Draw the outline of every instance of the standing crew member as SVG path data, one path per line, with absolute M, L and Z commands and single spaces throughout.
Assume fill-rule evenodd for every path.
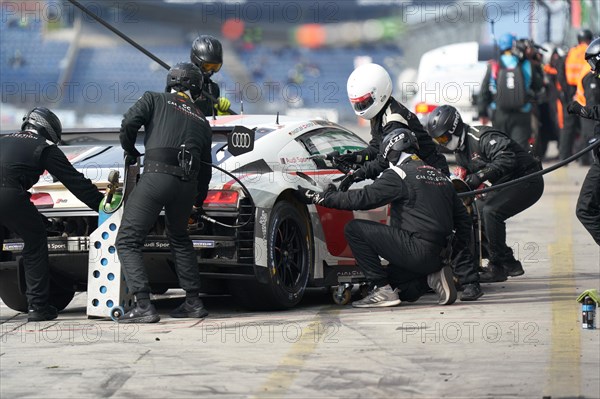
M 320 193 L 300 187 L 298 193 L 303 202 L 344 210 L 367 210 L 390 204 L 391 212 L 391 224 L 387 225 L 371 221 L 356 219 L 345 225 L 345 236 L 359 267 L 365 276 L 376 288 L 365 298 L 351 304 L 355 307 L 385 307 L 398 305 L 402 299 L 417 300 L 427 289 L 427 283 L 439 296 L 439 304 L 448 305 L 456 301 L 456 291 L 450 267 L 443 264 L 449 257 L 453 231 L 455 231 L 457 249 L 468 246 L 470 238 L 470 220 L 449 179 L 437 169 L 427 165 L 414 154 L 420 149 L 414 132 L 401 128 L 388 132 L 381 145 L 381 157 L 389 163 L 389 167 L 373 183 L 358 190 L 338 192 L 332 184 L 327 191 Z M 389 267 L 385 270 L 381 264 L 380 257 L 389 261 Z
M 588 29 L 584 29 L 578 32 L 577 37 L 578 44 L 570 49 L 565 59 L 565 69 L 564 80 L 560 82 L 565 95 L 565 100 L 567 104 L 574 100 L 577 90 L 577 86 L 582 76 L 582 70 L 588 66 L 585 60 L 585 53 L 588 46 L 593 38 L 592 32 Z M 573 148 L 576 137 L 581 131 L 581 126 L 580 119 L 575 115 L 568 113 L 564 115 L 564 128 L 561 134 L 559 145 L 559 156 L 562 161 L 573 154 Z
M 501 36 L 498 41 L 498 45 L 501 55 L 498 60 L 494 60 L 489 63 L 486 74 L 482 83 L 478 104 L 480 121 L 482 125 L 487 125 L 491 118 L 493 127 L 504 132 L 527 152 L 530 147 L 529 143 L 532 133 L 531 125 L 532 101 L 535 95 L 543 87 L 543 72 L 538 60 L 526 58 L 522 59 L 513 53 L 516 39 L 513 35 L 508 33 Z
M 582 69 L 582 75 L 578 82 L 575 100 L 582 105 L 591 109 L 600 104 L 600 79 L 597 70 L 592 71 L 591 63 L 586 63 L 586 67 Z M 581 127 L 582 147 L 586 145 L 593 136 L 596 121 L 585 118 L 580 120 Z M 600 43 L 599 39 L 595 39 L 588 47 L 584 55 L 586 61 L 593 61 L 600 47 Z M 593 161 L 591 152 L 587 152 L 580 159 L 581 164 L 587 166 L 591 165 Z
M 449 176 L 449 169 L 445 158 L 438 150 L 436 146 L 419 121 L 417 116 L 392 97 L 392 81 L 388 72 L 380 65 L 371 63 L 360 66 L 353 71 L 348 80 L 347 85 L 348 96 L 354 112 L 360 117 L 370 121 L 371 129 L 371 139 L 367 148 L 347 154 L 339 155 L 338 160 L 354 164 L 364 164 L 354 172 L 348 174 L 340 184 L 340 190 L 345 191 L 352 183 L 377 177 L 383 170 L 387 168 L 389 163 L 378 154 L 382 140 L 389 132 L 399 128 L 409 129 L 415 133 L 419 144 L 417 155 L 426 163 L 440 170 L 445 174 Z
M 29 189 L 38 181 L 41 174 L 46 170 L 60 181 L 83 202 L 91 209 L 97 211 L 103 196 L 93 184 L 73 167 L 64 154 L 57 146 L 61 139 L 62 127 L 60 120 L 55 114 L 46 108 L 36 107 L 24 116 L 20 132 L 0 137 L 0 224 L 13 231 L 23 239 L 24 245 L 22 254 L 25 273 L 26 293 L 28 304 L 28 321 L 36 321 L 51 320 L 57 318 L 57 309 L 49 304 L 49 268 L 47 235 L 43 217 L 30 201 Z
M 199 96 L 202 83 L 202 75 L 199 69 L 191 63 L 179 63 L 168 71 L 166 93 L 146 92 L 124 115 L 120 135 L 121 144 L 126 154 L 126 163 L 135 163 L 140 154 L 135 147 L 136 138 L 141 125 L 145 127 L 144 143 L 145 149 L 144 172 L 127 202 L 116 241 L 118 253 L 130 292 L 135 295 L 136 306 L 121 317 L 117 322 L 128 323 L 150 323 L 159 321 L 160 317 L 150 301 L 150 288 L 147 274 L 143 264 L 142 249 L 146 236 L 164 207 L 167 235 L 174 258 L 180 285 L 186 292 L 186 301 L 171 313 L 171 317 L 203 318 L 208 314 L 199 296 L 200 288 L 200 279 L 196 255 L 187 230 L 187 222 L 193 207 L 200 208 L 206 196 L 211 175 L 211 130 L 204 116 L 193 101 Z
M 229 115 L 230 101 L 225 97 L 220 97 L 220 89 L 218 85 L 211 80 L 212 75 L 221 69 L 223 62 L 223 56 L 222 45 L 219 40 L 210 35 L 201 35 L 193 41 L 190 58 L 192 63 L 196 65 L 201 71 L 203 75 L 203 83 L 202 90 L 217 100 L 216 103 L 202 93 L 195 102 L 206 117 L 214 115 L 215 111 L 220 115 Z
M 582 186 L 578 200 L 576 210 L 576 215 L 585 228 L 590 233 L 597 244 L 600 245 L 600 147 L 596 147 L 594 153 L 595 160 L 587 174 Z M 569 113 L 575 114 L 587 119 L 595 120 L 594 137 L 590 142 L 600 140 L 600 105 L 589 106 L 583 106 L 576 102 L 572 102 L 568 108 Z M 593 75 L 596 81 L 595 91 L 596 95 L 600 92 L 600 85 L 597 84 L 600 79 L 600 37 L 591 42 L 586 51 L 585 58 L 591 66 Z
M 540 163 L 514 141 L 495 128 L 484 126 L 472 127 L 463 122 L 459 112 L 452 106 L 445 105 L 435 109 L 430 115 L 427 126 L 429 134 L 439 143 L 455 153 L 457 164 L 466 169 L 468 174 L 465 181 L 473 191 L 484 182 L 488 181 L 493 184 L 503 183 L 541 170 Z M 506 243 L 506 228 L 505 221 L 536 203 L 543 193 L 544 186 L 543 177 L 539 176 L 506 188 L 489 192 L 484 200 L 477 201 L 486 235 L 489 258 L 488 271 L 480 276 L 480 282 L 489 282 L 506 281 L 507 275 L 512 277 L 524 274 L 521 262 L 515 259 L 512 250 Z

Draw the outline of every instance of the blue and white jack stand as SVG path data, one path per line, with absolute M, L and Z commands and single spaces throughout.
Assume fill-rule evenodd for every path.
M 115 243 L 124 208 L 120 207 L 90 235 L 89 264 L 87 294 L 88 294 L 87 309 L 87 317 L 110 317 L 114 319 L 123 314 L 123 308 L 132 306 L 134 296 L 128 292 L 127 286 L 118 256 L 117 256 Z
M 98 228 L 90 234 L 90 245 L 88 266 L 87 307 L 87 317 L 109 317 L 115 320 L 124 313 L 124 309 L 133 305 L 133 295 L 128 290 L 116 249 L 116 238 L 124 211 L 123 203 L 113 213 L 107 213 L 100 209 Z M 125 180 L 127 180 L 127 175 L 131 173 L 126 173 Z M 135 173 L 140 170 L 136 168 Z M 131 170 L 127 172 L 135 172 Z

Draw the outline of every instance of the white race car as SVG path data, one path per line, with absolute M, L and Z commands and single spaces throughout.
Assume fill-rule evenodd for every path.
M 337 297 L 342 302 L 348 302 L 349 285 L 362 279 L 343 234 L 344 225 L 354 218 L 363 218 L 384 223 L 388 222 L 388 208 L 384 207 L 369 211 L 340 211 L 312 205 L 306 206 L 295 199 L 293 192 L 299 185 L 317 189 L 324 187 L 342 174 L 331 162 L 318 156 L 335 151 L 359 150 L 367 146 L 366 142 L 342 126 L 324 120 L 311 120 L 269 115 L 231 115 L 210 120 L 213 132 L 212 163 L 231 173 L 247 187 L 250 196 L 246 195 L 239 182 L 214 167 L 208 195 L 203 207 L 207 215 L 218 223 L 190 220 L 190 233 L 196 250 L 204 293 L 230 293 L 239 298 L 242 304 L 251 308 L 290 308 L 299 303 L 307 286 L 325 287 L 340 286 Z M 31 199 L 48 221 L 49 247 L 52 282 L 52 302 L 60 309 L 66 307 L 76 291 L 85 291 L 87 286 L 89 235 L 98 225 L 97 213 L 88 209 L 58 182 L 54 182 L 52 176 L 44 175 L 32 189 Z M 119 144 L 117 129 L 80 130 L 63 132 L 65 144 L 62 148 L 74 165 L 101 189 L 105 189 L 109 172 L 115 169 L 123 171 L 123 152 Z M 145 243 L 144 258 L 154 294 L 179 286 L 165 233 L 164 221 L 161 215 Z M 7 232 L 0 258 L 0 296 L 6 305 L 16 310 L 26 310 L 21 255 L 23 241 Z M 228 136 L 231 144 L 240 147 L 242 154 L 229 148 Z M 253 144 L 246 134 L 251 129 L 255 136 Z

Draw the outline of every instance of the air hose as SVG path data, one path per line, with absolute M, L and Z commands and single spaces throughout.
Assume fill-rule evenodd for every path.
M 544 175 L 553 171 L 579 158 L 587 152 L 592 150 L 599 146 L 600 146 L 600 139 L 593 139 L 592 143 L 587 147 L 567 158 L 547 168 L 507 182 L 477 190 L 460 193 L 458 195 L 459 198 L 474 196 L 507 187 L 517 184 L 535 177 Z

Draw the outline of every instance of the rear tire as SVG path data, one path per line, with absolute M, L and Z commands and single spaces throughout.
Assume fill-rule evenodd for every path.
M 245 307 L 256 310 L 287 309 L 294 307 L 300 302 L 304 294 L 309 275 L 309 268 L 313 264 L 312 245 L 312 239 L 309 227 L 308 216 L 303 214 L 297 207 L 286 201 L 276 203 L 271 213 L 267 235 L 267 250 L 268 284 L 263 284 L 255 281 L 239 280 L 230 281 L 230 288 L 232 293 L 241 303 Z
M 2 270 L 0 273 L 0 297 L 6 306 L 16 311 L 27 313 L 28 307 L 26 295 L 19 290 L 18 274 L 16 270 Z M 65 309 L 74 297 L 75 292 L 61 288 L 51 282 L 49 303 L 55 307 L 59 311 Z

